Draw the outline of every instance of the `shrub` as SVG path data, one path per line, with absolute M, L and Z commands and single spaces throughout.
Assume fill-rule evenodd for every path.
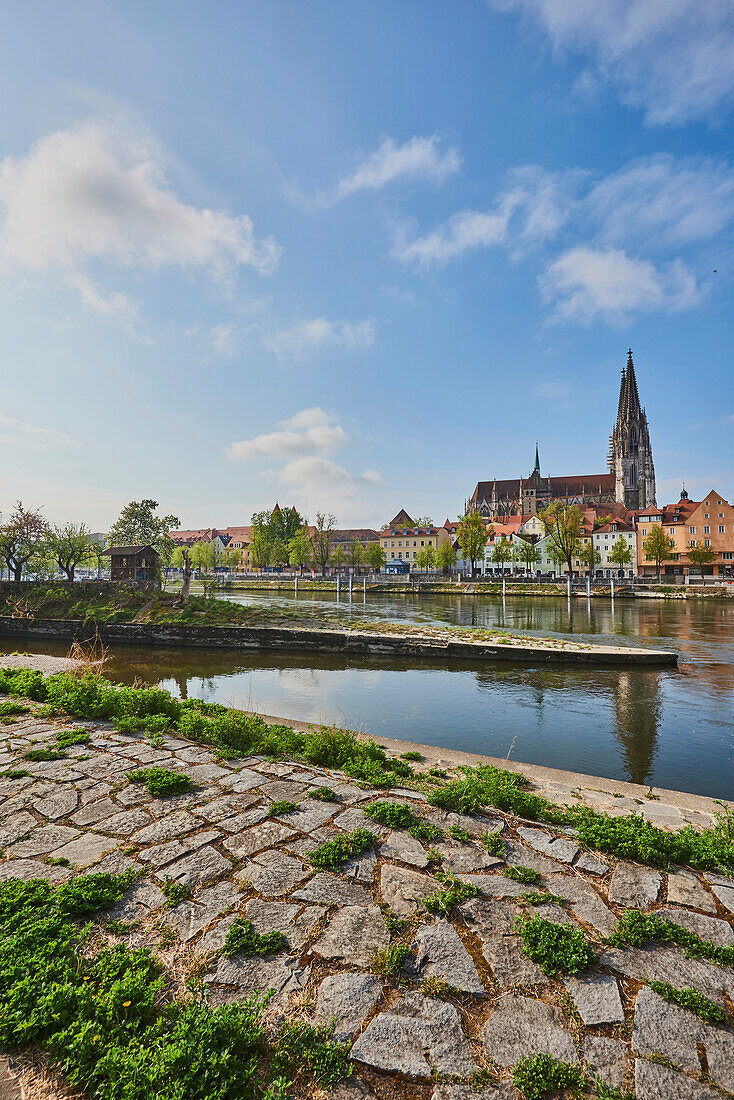
M 307 856 L 313 866 L 319 869 L 328 869 L 340 866 L 349 859 L 355 857 L 374 845 L 377 839 L 373 833 L 365 829 L 358 829 L 332 840 L 325 842 L 312 851 L 307 852 Z
M 312 1025 L 300 1020 L 282 1023 L 270 1069 L 271 1073 L 277 1075 L 283 1083 L 289 1078 L 292 1082 L 304 1077 L 312 1081 L 322 1090 L 330 1090 L 343 1078 L 352 1074 L 352 1067 L 347 1060 L 348 1044 L 335 1043 L 332 1038 L 334 1027 Z M 289 1095 L 305 1095 L 313 1091 L 308 1088 L 295 1088 L 291 1085 Z
M 56 761 L 66 758 L 66 753 L 60 749 L 40 748 L 26 751 L 23 755 L 23 758 L 30 761 L 37 762 Z
M 502 870 L 503 875 L 517 882 L 527 885 L 539 885 L 541 882 L 541 877 L 539 873 L 529 867 L 519 866 L 509 866 Z
M 275 930 L 265 934 L 257 933 L 250 920 L 244 920 L 237 918 L 228 930 L 223 949 L 223 953 L 229 957 L 239 954 L 250 956 L 275 953 L 287 948 L 287 941 L 285 936 L 281 931 Z
M 724 1010 L 712 1002 L 695 989 L 687 988 L 677 989 L 668 983 L 661 981 L 650 981 L 649 984 L 651 989 L 666 1000 L 682 1007 L 694 1013 L 704 1020 L 711 1023 L 723 1023 L 726 1019 L 726 1014 Z
M 524 892 L 520 897 L 520 901 L 535 907 L 548 904 L 556 904 L 562 907 L 564 900 L 561 896 L 546 891 L 540 892 L 534 892 Z
M 0 772 L 0 777 L 12 780 L 28 777 L 31 773 L 23 769 L 10 769 Z
M 29 712 L 31 708 L 26 705 L 15 703 L 9 700 L 0 701 L 0 717 L 10 717 L 15 716 Z
M 467 842 L 469 839 L 469 833 L 467 829 L 457 824 L 453 824 L 448 827 L 447 832 L 450 838 L 460 842 Z
M 162 798 L 192 790 L 194 785 L 188 776 L 164 768 L 148 767 L 126 773 L 129 781 L 136 784 L 144 784 L 151 795 L 156 798 Z
M 377 801 L 364 808 L 365 815 L 382 825 L 393 828 L 406 829 L 418 823 L 419 819 L 410 807 L 404 804 L 385 801 Z
M 399 935 L 403 933 L 409 925 L 408 921 L 402 918 L 397 917 L 390 909 L 386 903 L 381 903 L 380 907 L 387 931 L 392 935 Z
M 437 891 L 423 900 L 424 907 L 430 912 L 436 914 L 448 915 L 452 908 L 470 898 L 477 896 L 481 892 L 477 887 L 452 876 L 448 876 L 442 889 Z
M 403 760 L 415 762 L 423 760 L 423 755 L 417 751 L 412 750 L 401 754 L 400 758 Z
M 517 923 L 520 934 L 523 940 L 525 954 L 540 967 L 547 976 L 554 977 L 559 973 L 572 975 L 587 969 L 594 960 L 593 949 L 581 931 L 570 925 L 558 925 L 536 915 L 528 918 L 518 918 Z
M 512 1071 L 513 1082 L 527 1100 L 541 1100 L 549 1093 L 566 1089 L 571 1095 L 576 1095 L 585 1087 L 586 1081 L 585 1073 L 581 1068 L 558 1060 L 547 1054 L 539 1054 L 532 1057 L 521 1058 Z
M 56 734 L 55 739 L 59 749 L 65 749 L 75 745 L 88 743 L 91 739 L 90 735 L 82 729 L 77 728 L 60 731 Z
M 408 830 L 409 834 L 415 838 L 420 840 L 431 841 L 442 839 L 444 835 L 443 830 L 433 823 L 424 821 L 419 821 L 414 825 L 410 826 Z

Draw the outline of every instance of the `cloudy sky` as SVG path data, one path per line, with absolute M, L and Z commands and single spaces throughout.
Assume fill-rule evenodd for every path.
M 543 471 L 550 474 L 602 472 L 627 346 L 632 346 L 653 437 L 660 500 L 676 499 L 683 480 L 693 497 L 713 487 L 734 498 L 734 161 L 734 9 L 729 0 L 240 0 L 234 2 L 25 0 L 0 12 L 0 317 L 3 369 L 0 397 L 0 508 L 5 514 L 19 496 L 57 521 L 70 516 L 105 529 L 129 498 L 155 497 L 186 526 L 240 524 L 275 500 L 334 511 L 342 525 L 381 524 L 402 507 L 438 521 L 458 513 L 477 480 L 528 473 L 538 438 Z

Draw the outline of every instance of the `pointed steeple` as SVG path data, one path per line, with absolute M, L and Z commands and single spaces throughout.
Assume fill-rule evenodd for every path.
M 538 443 L 536 440 L 535 463 L 533 472 L 539 475 L 541 474 Z
M 640 405 L 635 373 L 631 349 L 629 349 L 626 371 L 627 387 L 627 405 L 626 410 L 627 414 L 635 417 L 640 415 Z

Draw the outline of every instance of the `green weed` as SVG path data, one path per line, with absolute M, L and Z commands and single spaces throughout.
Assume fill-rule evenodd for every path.
M 651 989 L 666 1000 L 682 1007 L 694 1013 L 704 1020 L 711 1023 L 720 1023 L 726 1021 L 726 1014 L 724 1010 L 709 1000 L 696 990 L 688 987 L 677 989 L 668 983 L 660 981 L 650 981 L 649 984 Z
M 470 898 L 477 896 L 481 892 L 477 887 L 452 876 L 446 876 L 444 887 L 423 900 L 423 905 L 429 912 L 446 916 L 455 906 Z
M 563 905 L 564 899 L 559 895 L 545 891 L 541 892 L 534 892 L 525 892 L 521 895 L 519 900 L 534 907 L 549 904 Z
M 239 954 L 247 956 L 264 955 L 278 952 L 287 948 L 287 941 L 285 936 L 281 931 L 275 930 L 265 934 L 258 933 L 252 925 L 251 921 L 237 918 L 228 930 L 223 949 L 223 953 L 229 957 Z
M 359 855 L 374 845 L 377 839 L 373 833 L 365 829 L 358 829 L 332 840 L 324 842 L 315 849 L 305 853 L 313 866 L 320 869 L 331 869 L 339 866 L 349 859 Z
M 26 705 L 15 703 L 9 700 L 0 702 L 0 717 L 10 717 L 30 712 L 30 707 Z
M 392 935 L 401 935 L 409 926 L 409 921 L 398 917 L 392 912 L 386 903 L 381 903 L 380 907 L 387 931 Z
M 499 833 L 486 833 L 482 839 L 482 842 L 490 855 L 503 859 L 506 853 L 505 845 L 504 841 Z
M 686 956 L 705 958 L 719 965 L 734 966 L 734 945 L 722 947 L 701 938 L 691 931 L 682 927 L 667 919 L 640 911 L 626 911 L 620 919 L 616 931 L 605 941 L 614 946 L 622 946 L 627 945 L 639 947 L 651 942 L 672 942 L 684 948 Z
M 538 965 L 547 976 L 554 977 L 559 973 L 572 975 L 587 969 L 594 960 L 593 949 L 581 931 L 569 925 L 557 925 L 537 915 L 529 918 L 518 918 L 516 923 L 523 942 L 525 954 Z
M 60 749 L 40 748 L 26 751 L 23 755 L 24 759 L 35 762 L 44 762 L 61 760 L 66 758 L 66 753 Z
M 419 819 L 412 809 L 405 804 L 379 800 L 368 805 L 364 810 L 365 815 L 382 825 L 391 828 L 406 829 L 419 823 Z
M 0 772 L 0 777 L 7 779 L 13 780 L 28 777 L 32 774 L 25 769 L 9 769 L 4 771 Z
M 401 759 L 407 761 L 415 762 L 423 760 L 423 755 L 417 751 L 412 750 L 399 755 Z
M 467 829 L 457 824 L 453 824 L 448 827 L 447 832 L 448 836 L 457 841 L 462 842 L 467 842 L 469 839 L 469 833 Z
M 541 882 L 541 877 L 539 873 L 530 868 L 522 866 L 508 866 L 500 873 L 514 881 L 527 885 L 539 885 Z
M 287 800 L 275 800 L 268 809 L 268 817 L 274 817 L 280 815 L 284 815 L 292 813 L 298 810 L 298 804 Z
M 425 821 L 419 821 L 415 824 L 410 826 L 408 830 L 409 834 L 416 839 L 428 841 L 441 840 L 444 836 L 443 830 L 435 824 Z
M 558 1060 L 547 1054 L 538 1054 L 531 1058 L 523 1058 L 517 1063 L 512 1072 L 513 1081 L 526 1100 L 541 1100 L 549 1093 L 567 1089 L 568 1095 L 576 1095 L 585 1087 L 586 1081 L 585 1073 L 581 1068 Z
M 167 907 L 172 908 L 181 902 L 187 899 L 191 896 L 191 891 L 188 884 L 174 880 L 170 876 L 166 876 L 161 886 L 161 889 L 167 900 Z
M 164 768 L 154 767 L 147 767 L 126 773 L 130 783 L 143 784 L 151 795 L 156 798 L 163 798 L 192 790 L 193 786 L 192 780 L 187 776 Z
M 395 975 L 400 969 L 410 953 L 410 946 L 404 943 L 393 943 L 375 952 L 371 961 L 371 969 L 381 977 L 388 978 Z
M 334 791 L 327 787 L 318 787 L 308 792 L 308 797 L 314 800 L 324 802 L 337 802 L 338 798 Z

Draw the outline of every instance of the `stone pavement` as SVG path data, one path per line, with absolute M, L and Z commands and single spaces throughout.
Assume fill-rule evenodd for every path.
M 23 769 L 31 774 L 18 779 L 0 778 L 0 877 L 45 877 L 57 884 L 80 872 L 136 868 L 142 877 L 100 921 L 103 940 L 156 949 L 177 989 L 202 961 L 206 994 L 212 1006 L 235 1001 L 257 991 L 274 990 L 269 1013 L 335 1022 L 335 1035 L 350 1044 L 355 1076 L 335 1090 L 337 1100 L 400 1097 L 412 1100 L 516 1100 L 510 1070 L 521 1057 L 544 1052 L 586 1068 L 609 1085 L 636 1092 L 638 1100 L 691 1100 L 734 1094 L 734 970 L 684 956 L 677 947 L 611 948 L 602 942 L 627 908 L 658 912 L 720 945 L 734 944 L 734 880 L 675 868 L 667 874 L 582 851 L 571 833 L 555 833 L 498 813 L 465 817 L 432 809 L 415 790 L 365 790 L 339 772 L 258 758 L 222 761 L 206 748 L 169 736 L 159 749 L 141 736 L 123 736 L 104 723 L 84 723 L 92 742 L 67 749 L 67 759 L 35 763 L 22 759 L 27 748 L 53 744 L 54 733 L 75 723 L 23 715 L 1 728 L 0 770 Z M 577 978 L 552 981 L 523 953 L 514 918 L 532 912 L 580 928 L 595 947 L 597 963 Z M 363 814 L 366 804 L 379 798 L 408 803 L 418 816 L 443 828 L 462 826 L 470 839 L 421 842 L 404 831 L 382 828 Z M 336 871 L 315 871 L 306 854 L 317 845 L 361 826 L 377 834 L 377 846 Z M 222 955 L 226 933 L 236 916 L 248 918 L 258 932 L 281 930 L 287 949 L 264 958 Z M 655 979 L 695 988 L 727 1011 L 727 1024 L 714 1026 L 658 996 L 647 984 Z M 154 800 L 143 786 L 128 783 L 125 772 L 145 764 L 183 771 L 197 784 L 191 793 Z M 597 805 L 611 811 L 641 811 L 664 827 L 679 826 L 684 813 L 699 826 L 712 820 L 703 810 L 676 808 L 676 819 L 659 803 L 605 793 Z M 443 917 L 427 913 L 422 900 L 442 888 L 437 873 L 450 869 L 481 892 Z M 520 896 L 529 889 L 502 874 L 507 864 L 534 868 L 557 900 L 531 910 Z M 0 1096 L 41 1097 L 26 1066 L 19 1086 L 12 1073 L 0 1060 Z M 380 973 L 373 956 L 398 940 L 410 950 L 397 974 Z M 504 860 L 488 854 L 479 837 L 498 831 L 505 842 Z M 189 886 L 191 896 L 170 907 L 164 892 L 170 880 Z M 274 800 L 296 801 L 298 811 L 268 816 Z M 308 793 L 328 785 L 338 801 L 313 801 Z M 385 919 L 387 907 L 406 923 L 401 932 Z

